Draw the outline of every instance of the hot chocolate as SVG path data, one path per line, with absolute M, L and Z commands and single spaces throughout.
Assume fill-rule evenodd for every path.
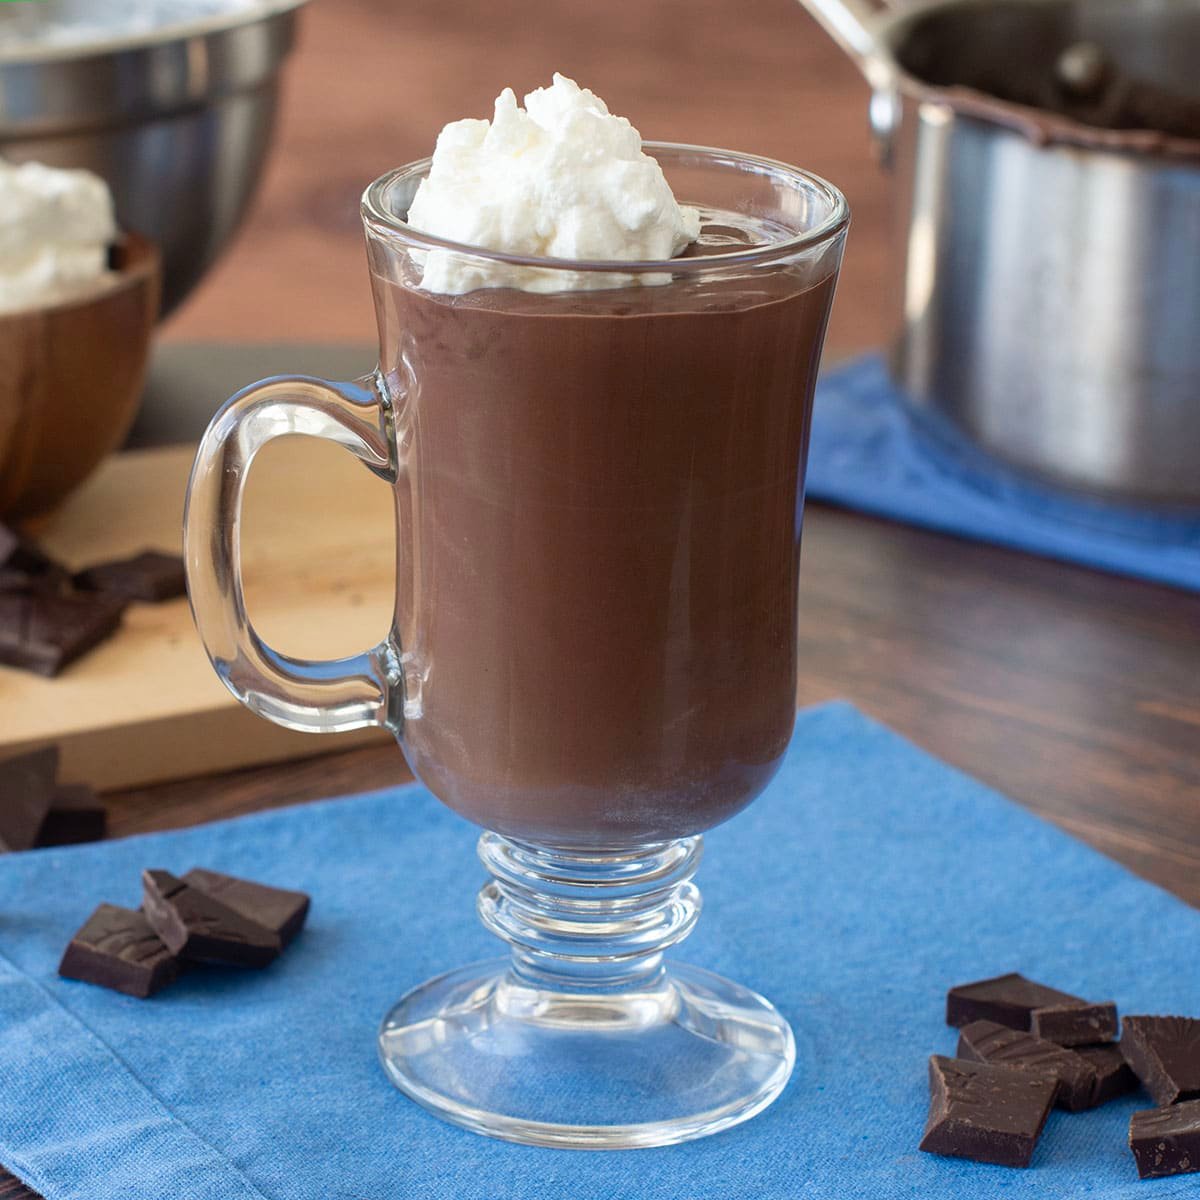
M 803 467 L 817 364 L 833 293 L 835 262 L 824 279 L 784 266 L 710 283 L 543 295 L 501 288 L 448 297 L 374 279 L 401 456 L 399 593 L 395 625 L 403 653 L 406 717 L 401 740 L 413 770 L 442 800 L 476 822 L 508 836 L 572 846 L 620 845 L 690 835 L 724 820 L 758 795 L 778 764 L 791 732 L 795 700 L 796 597 Z M 744 216 L 707 212 L 698 253 L 723 252 L 752 240 Z
M 781 760 L 793 725 L 800 514 L 813 386 L 849 217 L 843 196 L 816 176 L 751 154 L 650 142 L 591 93 L 560 77 L 519 106 L 504 92 L 491 121 L 454 122 L 440 133 L 434 156 L 378 178 L 363 195 L 364 228 L 381 339 L 379 373 L 347 386 L 305 378 L 269 379 L 234 396 L 205 433 L 190 487 L 186 525 L 190 591 L 203 640 L 226 684 L 250 707 L 290 727 L 330 731 L 375 724 L 394 733 L 415 772 L 441 800 L 484 827 L 478 855 L 491 876 L 477 900 L 481 921 L 510 947 L 509 958 L 450 971 L 410 991 L 384 1017 L 378 1050 L 389 1079 L 435 1113 L 478 1132 L 545 1146 L 603 1149 L 674 1144 L 746 1121 L 780 1093 L 796 1059 L 793 1033 L 765 998 L 715 974 L 663 961 L 698 918 L 698 832 L 730 816 L 760 793 Z M 397 502 L 398 558 L 394 629 L 370 651 L 335 662 L 307 662 L 269 650 L 245 620 L 237 539 L 244 477 L 259 446 L 298 431 L 342 444 L 391 485 Z M 417 811 L 412 797 L 397 800 L 398 827 Z

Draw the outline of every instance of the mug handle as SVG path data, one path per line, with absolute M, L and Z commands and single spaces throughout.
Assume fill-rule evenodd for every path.
M 344 384 L 303 376 L 281 376 L 265 379 L 238 392 L 217 412 L 200 442 L 188 487 L 184 519 L 184 552 L 191 605 L 199 635 L 215 671 L 232 693 L 252 711 L 290 729 L 314 732 L 337 732 L 375 725 L 392 727 L 393 696 L 399 697 L 398 649 L 390 637 L 369 651 L 339 660 L 315 661 L 294 658 L 274 650 L 259 637 L 248 618 L 242 589 L 240 531 L 244 487 L 253 458 L 264 445 L 281 436 L 300 434 L 329 440 L 347 448 L 375 474 L 393 484 L 397 477 L 397 457 L 390 407 L 382 381 L 375 375 Z

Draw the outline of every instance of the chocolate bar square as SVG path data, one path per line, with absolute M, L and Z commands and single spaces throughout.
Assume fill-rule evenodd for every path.
M 109 904 L 100 904 L 71 940 L 60 963 L 59 974 L 65 977 L 92 983 L 141 998 L 148 997 L 173 981 L 179 973 L 178 960 L 155 933 L 142 913 Z
M 22 668 L 49 677 L 56 675 L 66 666 L 110 636 L 119 626 L 125 602 L 117 598 L 33 592 L 0 592 L 0 664 Z
M 187 960 L 249 967 L 262 967 L 277 958 L 283 948 L 279 935 L 164 870 L 143 870 L 143 910 L 152 928 L 173 952 Z
M 75 583 L 80 589 L 114 595 L 132 601 L 155 603 L 186 595 L 186 576 L 183 561 L 180 556 L 152 550 L 146 550 L 133 557 L 94 565 L 76 573 Z
M 1060 1085 L 1056 1103 L 1069 1111 L 1076 1112 L 1092 1107 L 1096 1086 L 1096 1070 L 1092 1063 L 1068 1049 L 1026 1033 L 989 1021 L 976 1021 L 962 1028 L 957 1051 L 959 1058 L 996 1063 L 1055 1076 Z
M 1178 1016 L 1153 1016 L 1135 1015 L 1124 1018 L 1120 1049 L 1126 1061 L 1158 1105 L 1169 1105 L 1181 1101 L 1200 1099 L 1200 1019 Z
M 35 588 L 46 591 L 62 591 L 70 580 L 68 572 L 34 543 L 11 529 L 0 524 L 0 592 Z
M 992 1063 L 950 1059 L 934 1055 L 930 1060 L 929 1078 L 931 1098 L 928 1122 L 919 1148 L 927 1152 L 1016 1167 L 1028 1166 L 1060 1085 L 1055 1076 Z
M 286 946 L 300 930 L 306 918 L 310 904 L 310 897 L 303 893 L 274 887 L 200 868 L 194 868 L 182 875 L 182 880 L 278 935 L 282 944 Z
M 1161 1108 L 1136 1112 L 1130 1117 L 1129 1144 L 1134 1156 L 1140 1178 L 1163 1177 L 1200 1171 L 1200 1100 L 1192 1100 Z
M 1118 1026 L 1116 1006 L 1111 1002 L 1092 1004 L 1080 1001 L 1034 1009 L 1031 1014 L 1030 1031 L 1037 1036 L 1066 1047 L 1112 1041 L 1117 1037 Z
M 0 853 L 26 850 L 34 846 L 40 829 L 50 808 L 56 791 L 55 778 L 57 772 L 59 755 L 57 747 L 51 746 L 0 762 Z
M 989 1020 L 1016 1030 L 1035 1032 L 1038 1036 L 1061 1045 L 1087 1044 L 1110 1040 L 1116 1035 L 1116 1008 L 1112 1003 L 1093 1004 L 1072 995 L 1033 981 L 1016 972 L 953 987 L 947 994 L 946 1023 L 958 1028 L 976 1020 Z

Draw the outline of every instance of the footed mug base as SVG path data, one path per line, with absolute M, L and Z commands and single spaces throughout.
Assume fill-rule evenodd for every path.
M 749 1119 L 770 1104 L 785 1087 L 794 1065 L 794 1041 L 788 1024 L 764 998 L 717 975 L 682 964 L 670 964 L 647 989 L 616 993 L 554 993 L 524 982 L 513 973 L 509 959 L 498 959 L 459 969 L 426 982 L 405 996 L 386 1016 L 379 1037 L 379 1052 L 386 1072 L 396 1087 L 441 1118 L 479 1133 L 519 1143 L 582 1149 L 617 1149 L 668 1145 L 707 1136 Z
M 691 879 L 702 853 L 700 837 L 610 851 L 553 849 L 484 833 L 478 850 L 492 877 L 479 894 L 478 909 L 484 925 L 511 946 L 511 956 L 463 967 L 428 981 L 404 996 L 385 1018 L 379 1037 L 379 1054 L 389 1078 L 406 1094 L 447 1121 L 512 1142 L 585 1149 L 616 1149 L 673 1144 L 713 1134 L 756 1115 L 782 1091 L 793 1069 L 795 1050 L 791 1028 L 769 1002 L 743 986 L 684 963 L 664 962 L 663 951 L 687 937 L 700 912 L 700 896 Z

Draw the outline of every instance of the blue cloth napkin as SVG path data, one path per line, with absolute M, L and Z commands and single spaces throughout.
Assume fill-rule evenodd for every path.
M 383 1012 L 403 991 L 432 974 L 497 951 L 474 917 L 473 830 L 417 787 L 321 803 L 188 830 L 92 846 L 12 855 L 0 861 L 0 1159 L 50 1200 L 721 1200 L 1025 1197 L 1195 1197 L 1197 1176 L 1139 1185 L 1125 1141 L 1130 1112 L 1149 1103 L 1134 1097 L 1079 1116 L 1053 1112 L 1030 1170 L 1018 1171 L 925 1155 L 916 1151 L 927 1111 L 927 1056 L 953 1052 L 956 1036 L 942 1024 L 947 985 L 1013 969 L 1091 999 L 1116 998 L 1128 1012 L 1197 1011 L 1200 914 L 880 727 L 844 704 L 802 713 L 783 770 L 760 801 L 710 836 L 699 876 L 706 912 L 682 952 L 771 996 L 795 1027 L 799 1057 L 792 1082 L 774 1106 L 745 1126 L 686 1146 L 610 1154 L 535 1149 L 500 1143 L 440 1123 L 388 1085 L 376 1060 L 375 1032 Z M 147 1002 L 55 977 L 62 945 L 99 898 L 135 905 L 142 866 L 181 871 L 198 864 L 309 890 L 315 899 L 307 930 L 266 972 L 198 971 Z
M 978 450 L 943 422 L 912 413 L 889 382 L 882 359 L 872 354 L 830 371 L 820 378 L 814 414 L 807 483 L 810 498 L 976 540 L 985 541 L 1104 570 L 1200 591 L 1200 510 L 1183 514 L 1120 506 L 1031 483 Z

